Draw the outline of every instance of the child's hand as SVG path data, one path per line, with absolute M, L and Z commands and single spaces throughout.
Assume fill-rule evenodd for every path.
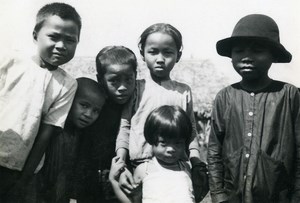
M 125 169 L 124 173 L 123 171 L 119 178 L 119 185 L 121 189 L 127 196 L 131 196 L 137 187 L 138 186 L 134 183 L 133 176 L 130 171 L 126 168 Z
M 118 157 L 114 157 L 112 160 L 109 176 L 109 180 L 112 181 L 118 181 L 120 175 L 124 170 L 126 166 L 125 162 L 121 159 Z

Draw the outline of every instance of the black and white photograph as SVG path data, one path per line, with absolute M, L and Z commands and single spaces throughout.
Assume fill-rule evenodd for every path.
M 0 0 L 0 203 L 201 203 L 300 203 L 300 2 L 296 0 L 226 0 L 109 0 Z

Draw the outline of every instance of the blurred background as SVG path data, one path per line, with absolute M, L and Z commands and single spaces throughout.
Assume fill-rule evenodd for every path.
M 241 79 L 233 69 L 229 58 L 219 56 L 216 52 L 215 45 L 217 41 L 230 36 L 234 26 L 241 17 L 254 13 L 266 14 L 273 18 L 279 26 L 282 44 L 293 54 L 293 61 L 288 64 L 273 64 L 269 75 L 274 79 L 285 81 L 300 87 L 300 0 L 228 0 L 224 1 L 218 0 L 101 0 L 64 0 L 60 2 L 68 3 L 75 7 L 81 16 L 83 25 L 80 40 L 75 57 L 67 64 L 63 68 L 73 76 L 78 77 L 86 76 L 95 79 L 95 56 L 106 45 L 123 45 L 133 50 L 136 54 L 139 61 L 138 78 L 148 77 L 148 71 L 140 57 L 137 45 L 140 35 L 144 29 L 155 23 L 162 22 L 171 24 L 182 32 L 184 46 L 182 58 L 172 72 L 172 78 L 189 84 L 193 90 L 194 109 L 197 122 L 198 134 L 200 143 L 205 154 L 210 128 L 210 118 L 212 102 L 217 92 L 222 88 Z M 0 53 L 17 50 L 29 55 L 34 54 L 36 49 L 32 39 L 32 33 L 35 22 L 35 15 L 42 6 L 53 1 L 45 0 L 0 0 Z M 203 202 L 207 203 L 211 201 L 208 195 Z

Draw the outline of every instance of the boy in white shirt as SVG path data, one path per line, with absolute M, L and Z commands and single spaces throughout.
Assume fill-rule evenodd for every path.
M 28 184 L 43 165 L 42 157 L 48 144 L 50 137 L 64 126 L 65 121 L 73 100 L 77 85 L 75 80 L 59 67 L 71 60 L 74 56 L 79 39 L 81 24 L 81 19 L 75 9 L 68 4 L 60 3 L 52 3 L 46 5 L 40 9 L 36 17 L 36 24 L 33 33 L 33 37 L 34 41 L 37 46 L 37 55 L 32 58 L 27 58 L 19 56 L 10 56 L 0 60 L 0 168 L 0 202 L 14 202 L 18 201 L 23 202 L 34 202 L 34 188 L 33 193 L 29 199 L 23 198 L 28 195 Z

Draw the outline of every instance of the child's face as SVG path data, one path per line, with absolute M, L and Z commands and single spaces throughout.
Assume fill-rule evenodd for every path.
M 79 29 L 75 22 L 71 20 L 65 20 L 55 15 L 47 18 L 39 31 L 33 33 L 34 40 L 37 45 L 39 58 L 40 58 L 40 66 L 48 68 L 54 68 L 58 66 L 66 63 L 72 59 L 75 53 L 76 48 L 79 40 Z
M 133 69 L 131 65 L 127 64 L 111 64 L 106 67 L 106 73 L 104 74 L 103 81 L 104 85 L 108 92 L 109 97 L 115 102 L 118 104 L 123 104 L 127 102 L 133 93 L 135 86 L 135 74 Z
M 185 156 L 185 141 L 186 140 L 177 138 L 178 139 L 166 139 L 162 137 L 159 136 L 158 139 L 158 143 L 155 147 L 155 145 L 151 146 L 153 147 L 153 153 L 156 158 L 161 162 L 165 163 L 166 165 L 175 163 L 181 158 Z
M 175 41 L 174 40 L 170 35 L 163 33 L 157 32 L 149 35 L 146 40 L 145 43 L 143 60 L 146 62 L 148 68 L 149 68 L 151 76 L 159 81 L 168 80 L 170 76 L 170 72 L 173 68 L 175 64 L 179 59 L 181 57 L 179 57 Z
M 232 62 L 234 69 L 242 76 L 243 80 L 256 80 L 264 78 L 267 78 L 269 69 L 271 67 L 273 60 L 273 56 L 269 48 L 265 45 L 260 43 L 246 40 L 248 41 L 241 41 L 233 45 L 231 54 Z
M 70 112 L 68 117 L 74 125 L 76 127 L 80 129 L 87 127 L 94 123 L 98 117 L 103 106 L 105 102 L 105 98 L 104 95 L 101 95 L 97 92 L 89 91 L 85 90 L 78 93 L 74 99 Z

